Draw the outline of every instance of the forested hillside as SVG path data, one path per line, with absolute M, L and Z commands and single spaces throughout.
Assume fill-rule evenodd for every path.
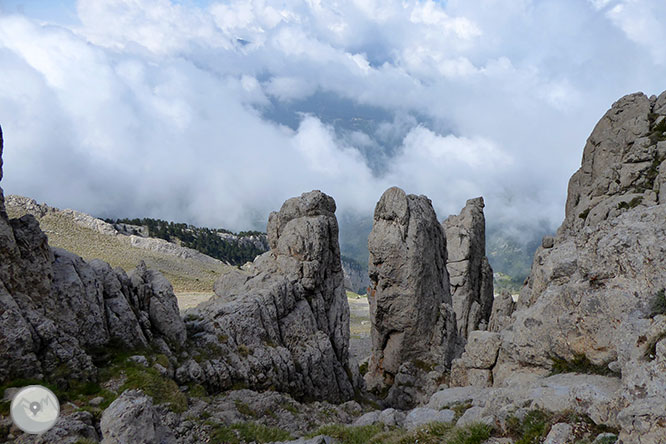
M 249 261 L 253 261 L 255 257 L 268 250 L 267 234 L 256 231 L 246 231 L 234 233 L 226 229 L 199 227 L 183 223 L 176 223 L 158 219 L 146 218 L 136 218 L 134 219 L 106 219 L 106 221 L 114 225 L 123 224 L 140 227 L 147 227 L 149 237 L 160 238 L 190 248 L 195 249 L 207 255 L 234 265 L 241 265 Z

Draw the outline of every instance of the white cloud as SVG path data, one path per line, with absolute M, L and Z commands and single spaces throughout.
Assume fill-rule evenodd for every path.
M 6 139 L 5 190 L 108 216 L 151 216 L 240 229 L 263 224 L 266 215 L 288 197 L 319 187 L 335 197 L 341 210 L 370 212 L 384 189 L 394 184 L 430 196 L 442 216 L 459 209 L 467 198 L 484 194 L 490 221 L 535 220 L 544 216 L 556 224 L 562 216 L 567 179 L 579 164 L 585 138 L 610 104 L 623 94 L 639 90 L 658 94 L 664 85 L 664 32 L 659 22 L 666 12 L 660 2 L 617 0 L 492 0 L 435 2 L 430 0 L 352 0 L 346 1 L 288 0 L 278 3 L 261 0 L 214 1 L 206 9 L 167 0 L 79 0 L 79 26 L 45 23 L 24 17 L 0 15 L 0 119 Z M 309 105 L 290 128 L 266 119 L 271 110 L 291 109 Z M 317 94 L 336 99 L 322 103 L 308 103 Z
M 663 43 L 666 39 L 666 30 L 663 23 L 666 18 L 666 2 L 651 0 L 608 0 L 595 7 L 603 7 L 610 6 L 606 13 L 607 17 L 626 34 L 628 38 L 649 51 L 657 63 L 662 65 L 666 63 L 666 47 Z

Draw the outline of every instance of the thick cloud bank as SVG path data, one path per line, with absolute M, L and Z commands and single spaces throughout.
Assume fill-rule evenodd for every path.
M 475 0 L 426 1 L 360 0 L 329 2 L 315 0 L 194 2 L 110 0 L 81 0 L 75 5 L 76 18 L 67 24 L 55 15 L 47 20 L 5 8 L 0 14 L 0 120 L 6 136 L 6 192 L 24 194 L 60 207 L 72 207 L 103 216 L 150 216 L 235 229 L 264 226 L 267 214 L 288 197 L 318 188 L 335 197 L 342 212 L 368 214 L 385 188 L 394 185 L 430 196 L 441 218 L 460 209 L 468 197 L 485 196 L 489 224 L 554 226 L 560 222 L 568 177 L 579 164 L 584 142 L 596 121 L 617 97 L 640 89 L 651 95 L 665 89 L 664 3 L 657 0 Z

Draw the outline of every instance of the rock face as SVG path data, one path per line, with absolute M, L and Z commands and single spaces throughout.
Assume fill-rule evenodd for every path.
M 446 268 L 446 238 L 443 227 L 438 221 L 429 199 L 424 196 L 408 195 L 401 189 L 395 187 L 387 190 L 376 205 L 373 228 L 368 241 L 369 257 L 369 272 L 371 283 L 369 298 L 371 318 L 372 352 L 368 372 L 365 378 L 369 389 L 379 391 L 390 389 L 387 400 L 393 406 L 403 408 L 415 402 L 414 379 L 419 369 L 449 365 L 456 346 L 455 318 L 452 312 L 448 275 Z
M 18 378 L 44 379 L 65 385 L 72 379 L 96 379 L 96 370 L 91 357 L 92 352 L 111 345 L 129 348 L 144 347 L 157 341 L 167 350 L 180 348 L 185 340 L 185 327 L 179 316 L 173 291 L 161 275 L 139 268 L 128 277 L 121 269 L 112 270 L 110 266 L 100 261 L 85 262 L 77 256 L 60 249 L 51 249 L 35 217 L 29 214 L 17 219 L 8 219 L 4 205 L 4 197 L 0 188 L 0 384 Z
M 173 444 L 177 442 L 172 431 L 162 423 L 159 415 L 155 410 L 151 399 L 138 390 L 127 390 L 103 412 L 100 424 L 102 435 L 102 444 L 144 443 L 149 444 Z
M 621 427 L 620 439 L 625 443 L 654 442 L 666 435 L 666 412 L 663 408 L 666 401 L 666 349 L 662 344 L 666 331 L 666 319 L 653 304 L 663 298 L 666 281 L 666 196 L 664 186 L 666 168 L 666 91 L 657 98 L 638 94 L 629 95 L 616 102 L 596 126 L 585 146 L 581 168 L 570 179 L 565 219 L 556 236 L 537 250 L 528 282 L 521 292 L 511 325 L 501 331 L 502 343 L 493 373 L 495 386 L 548 373 L 555 359 L 562 362 L 575 360 L 589 362 L 591 368 L 607 368 L 621 375 L 621 388 L 609 405 L 611 424 Z
M 511 295 L 508 291 L 504 291 L 494 299 L 490 318 L 488 322 L 488 331 L 494 332 L 498 332 L 510 325 L 511 320 L 511 316 L 515 309 L 515 303 Z
M 356 365 L 350 365 L 348 353 L 349 335 L 349 310 L 344 289 L 334 200 L 320 191 L 314 191 L 286 201 L 280 211 L 270 214 L 267 231 L 271 250 L 256 259 L 250 267 L 222 276 L 215 286 L 217 297 L 187 313 L 186 322 L 196 349 L 200 351 L 176 372 L 180 382 L 195 381 L 202 383 L 212 392 L 240 385 L 262 390 L 270 388 L 290 393 L 300 399 L 312 398 L 339 401 L 350 399 L 354 395 Z
M 483 197 L 469 199 L 459 215 L 449 216 L 443 223 L 446 232 L 448 260 L 447 267 L 450 279 L 452 303 L 456 318 L 458 333 L 459 337 L 466 339 L 471 331 L 487 326 L 493 303 L 493 273 L 485 253 L 485 219 L 483 211 L 484 205 Z

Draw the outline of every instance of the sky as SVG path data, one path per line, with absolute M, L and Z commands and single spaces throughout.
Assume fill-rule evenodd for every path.
M 336 198 L 339 217 L 368 216 L 385 189 L 396 184 L 410 193 L 428 195 L 441 219 L 460 210 L 468 198 L 484 196 L 488 224 L 523 232 L 533 226 L 556 228 L 563 219 L 567 180 L 579 166 L 586 137 L 613 102 L 628 93 L 660 94 L 666 87 L 666 2 L 659 0 L 281 0 L 206 1 L 134 0 L 26 1 L 0 0 L 0 124 L 4 130 L 4 193 L 23 194 L 61 208 L 73 208 L 102 217 L 153 217 L 233 230 L 264 229 L 268 213 L 278 209 L 285 199 L 318 188 Z

